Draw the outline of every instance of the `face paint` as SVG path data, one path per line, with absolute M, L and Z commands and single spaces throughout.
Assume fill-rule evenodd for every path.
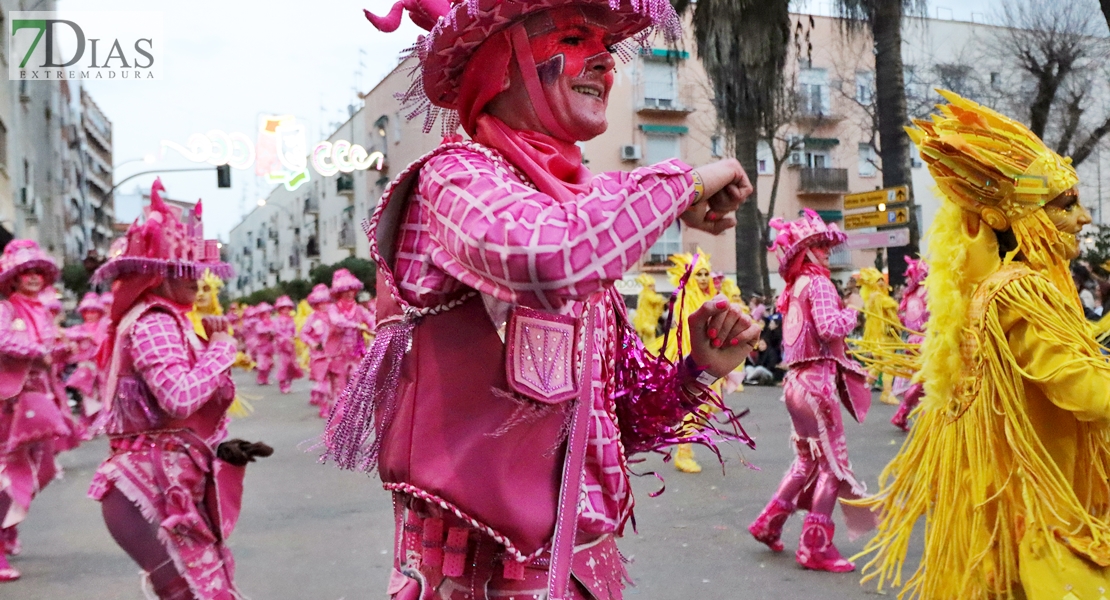
M 1044 207 L 1044 211 L 1059 233 L 1060 239 L 1063 245 L 1063 252 L 1068 260 L 1078 258 L 1080 252 L 1078 235 L 1082 230 L 1084 226 L 1091 223 L 1091 217 L 1089 213 L 1079 202 L 1078 192 L 1074 188 L 1063 193 Z

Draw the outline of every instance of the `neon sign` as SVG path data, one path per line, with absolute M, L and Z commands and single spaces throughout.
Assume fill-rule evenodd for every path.
M 215 166 L 228 165 L 234 168 L 245 169 L 249 168 L 255 161 L 255 149 L 250 139 L 244 134 L 236 132 L 229 134 L 221 130 L 214 129 L 204 134 L 194 134 L 188 138 L 185 146 L 164 139 L 161 143 L 163 153 L 168 148 L 178 152 L 193 162 L 207 162 Z
M 211 130 L 204 134 L 197 133 L 190 136 L 184 145 L 168 140 L 161 141 L 163 156 L 167 148 L 176 151 L 190 161 L 229 166 L 243 170 L 255 167 L 255 173 L 271 183 L 284 185 L 288 191 L 293 191 L 310 180 L 309 165 L 321 176 L 330 177 L 338 174 L 371 169 L 382 171 L 385 165 L 385 155 L 379 151 L 368 152 L 364 147 L 346 140 L 322 141 L 314 146 L 311 153 L 307 152 L 305 128 L 293 115 L 265 115 L 260 118 L 257 143 L 253 144 L 247 135 L 239 132 L 227 133 L 221 130 Z
M 314 169 L 322 176 L 327 177 L 335 175 L 340 172 L 347 173 L 357 170 L 366 170 L 372 167 L 378 171 L 382 171 L 384 164 L 384 153 L 377 151 L 369 153 L 360 145 L 352 144 L 346 140 L 339 140 L 335 142 L 325 141 L 318 143 L 311 154 L 311 161 Z

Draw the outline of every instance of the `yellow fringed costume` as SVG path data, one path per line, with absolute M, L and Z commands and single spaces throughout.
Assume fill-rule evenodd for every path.
M 637 277 L 637 282 L 641 284 L 642 288 L 638 298 L 635 315 L 632 323 L 634 328 L 646 347 L 653 347 L 656 343 L 658 325 L 666 304 L 666 299 L 655 290 L 655 280 L 649 275 L 645 273 Z
M 223 316 L 224 312 L 218 297 L 224 284 L 221 279 L 212 273 L 209 269 L 205 269 L 204 273 L 198 283 L 198 290 L 193 310 L 186 314 L 193 324 L 195 333 L 202 339 L 208 339 L 203 326 L 203 318 L 211 316 Z M 237 394 L 232 404 L 228 409 L 228 414 L 233 417 L 242 418 L 250 415 L 253 411 L 253 407 L 243 398 Z M 239 356 L 237 356 L 235 366 L 241 366 Z M 232 333 L 230 326 L 227 333 Z
M 300 332 L 308 318 L 314 311 L 304 298 L 298 304 L 294 316 L 294 321 L 297 334 L 295 341 L 297 360 L 302 369 L 309 369 L 309 347 L 300 338 Z
M 900 321 L 897 302 L 889 296 L 889 289 L 883 274 L 875 268 L 863 268 L 859 277 L 860 293 L 864 302 L 865 318 L 862 338 L 865 344 L 875 346 L 889 344 L 897 344 L 901 342 Z M 893 376 L 889 375 L 882 377 L 882 392 L 879 399 L 883 404 L 894 405 L 899 403 L 893 393 Z M 877 370 L 872 368 L 871 375 L 877 378 L 881 373 Z
M 688 253 L 671 255 L 672 267 L 668 269 L 668 277 L 677 290 L 676 304 L 674 308 L 674 328 L 663 337 L 658 338 L 648 349 L 657 354 L 661 353 L 672 361 L 677 361 L 691 352 L 691 344 L 687 318 L 703 304 L 717 294 L 712 278 L 710 262 L 710 256 L 699 248 L 696 257 Z M 695 459 L 691 444 L 681 444 L 676 447 L 674 462 L 676 469 L 689 473 L 699 473 L 702 469 Z M 692 274 L 684 286 L 681 285 L 683 277 L 692 265 Z M 682 348 L 678 347 L 678 335 L 679 327 L 682 333 Z
M 932 121 L 917 121 L 910 134 L 946 198 L 930 231 L 930 275 L 926 283 L 931 314 L 922 351 L 922 372 L 926 393 L 917 423 L 901 450 L 883 473 L 879 494 L 859 502 L 881 512 L 880 530 L 862 554 L 875 554 L 866 565 L 864 580 L 904 587 L 898 597 L 949 600 L 1023 599 L 1034 600 L 1097 600 L 1110 596 L 1110 365 L 1091 336 L 1068 271 L 1068 254 L 1077 252 L 1073 233 L 1056 228 L 1044 205 L 1072 193 L 1078 179 L 1069 162 L 1049 150 L 1025 126 L 949 92 L 941 92 L 950 101 Z M 923 562 L 906 582 L 902 572 L 914 525 L 921 516 L 926 518 Z M 999 239 L 1016 248 L 1000 259 Z

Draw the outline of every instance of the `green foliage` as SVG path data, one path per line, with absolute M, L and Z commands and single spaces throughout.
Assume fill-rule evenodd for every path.
M 312 285 L 322 283 L 330 286 L 334 272 L 341 268 L 345 268 L 364 284 L 366 290 L 373 292 L 376 284 L 376 265 L 372 261 L 355 257 L 349 257 L 332 265 L 323 265 L 311 270 Z
M 1110 275 L 1110 271 L 1103 266 L 1110 258 L 1110 225 L 1100 224 L 1092 224 L 1087 226 L 1084 236 L 1083 251 L 1079 260 L 1085 261 L 1097 273 L 1103 276 Z
M 79 297 L 85 294 L 89 289 L 89 274 L 83 264 L 79 263 L 67 263 L 63 265 L 60 276 L 63 285 Z
M 280 282 L 276 286 L 257 291 L 249 295 L 233 300 L 242 304 L 255 305 L 265 301 L 272 304 L 282 295 L 288 295 L 295 303 L 307 297 L 314 285 L 321 283 L 330 286 L 334 272 L 341 268 L 346 268 L 357 278 L 362 281 L 367 291 L 374 292 L 376 281 L 376 266 L 372 261 L 353 257 L 349 257 L 332 265 L 323 265 L 312 270 L 310 274 L 311 280 L 298 279 L 287 282 Z

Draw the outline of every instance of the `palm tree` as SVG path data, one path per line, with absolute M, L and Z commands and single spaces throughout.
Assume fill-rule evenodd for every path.
M 692 9 L 697 52 L 714 90 L 714 104 L 719 124 L 727 135 L 737 158 L 748 172 L 753 185 L 757 185 L 757 147 L 764 115 L 774 110 L 775 96 L 779 93 L 790 37 L 789 0 L 671 0 L 679 14 Z M 770 290 L 764 289 L 760 269 L 761 222 L 757 199 L 759 193 L 754 193 L 751 200 L 740 207 L 736 214 L 736 257 L 737 279 L 741 289 L 748 292 L 758 290 L 767 295 Z
M 908 122 L 902 53 L 902 22 L 906 13 L 924 15 L 927 9 L 927 0 L 836 0 L 835 6 L 848 35 L 863 30 L 869 31 L 874 41 L 875 57 L 876 108 L 877 112 L 883 187 L 912 184 L 909 155 L 909 139 L 903 128 Z M 915 256 L 919 250 L 920 234 L 915 214 L 911 186 L 910 201 L 910 244 L 904 247 L 887 249 L 891 285 L 903 282 L 905 265 L 903 256 Z

